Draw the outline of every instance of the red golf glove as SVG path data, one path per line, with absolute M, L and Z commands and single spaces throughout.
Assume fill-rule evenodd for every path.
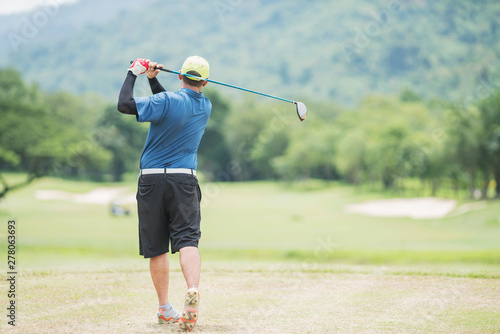
M 135 60 L 129 69 L 133 74 L 137 76 L 140 74 L 141 74 L 145 73 L 149 66 L 150 61 L 148 58 L 147 60 L 145 59 L 139 58 Z

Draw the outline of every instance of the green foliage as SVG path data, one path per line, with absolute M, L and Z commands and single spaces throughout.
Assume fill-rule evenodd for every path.
M 500 3 L 495 0 L 474 2 L 445 0 L 437 2 L 368 0 L 340 1 L 221 1 L 229 7 L 221 11 L 219 1 L 202 2 L 191 0 L 173 2 L 151 0 L 132 9 L 125 8 L 118 16 L 116 11 L 100 13 L 98 22 L 95 11 L 89 16 L 92 4 L 87 1 L 76 2 L 67 13 L 55 15 L 43 29 L 16 53 L 6 38 L 0 41 L 0 59 L 26 73 L 27 79 L 39 82 L 44 89 L 67 90 L 78 93 L 99 92 L 114 100 L 118 92 L 129 60 L 138 57 L 146 57 L 160 61 L 168 68 L 178 69 L 188 55 L 200 54 L 211 62 L 211 78 L 279 95 L 299 98 L 313 96 L 322 100 L 331 99 L 352 107 L 363 97 L 374 92 L 381 94 L 398 94 L 402 87 L 408 87 L 424 99 L 438 96 L 451 101 L 470 96 L 479 85 L 492 87 L 499 74 L 500 46 L 499 27 Z M 20 33 L 24 19 L 5 21 L 5 31 Z M 153 43 L 147 38 L 152 30 L 161 34 L 161 42 Z M 482 80 L 484 72 L 490 74 L 490 79 Z M 77 25 L 78 29 L 67 30 L 68 26 Z M 186 13 L 189 13 L 189 23 L 186 27 Z
M 248 180 L 262 178 L 256 162 L 252 158 L 252 151 L 259 145 L 259 141 L 265 141 L 269 139 L 261 136 L 269 120 L 268 115 L 271 109 L 270 105 L 265 105 L 257 103 L 255 99 L 251 99 L 248 97 L 235 106 L 233 111 L 228 117 L 226 129 L 228 143 L 231 143 L 229 148 L 232 158 L 238 163 L 241 168 L 234 177 L 237 180 Z M 258 156 L 258 152 L 253 155 Z
M 11 170 L 24 171 L 28 173 L 28 183 L 34 178 L 46 175 L 93 177 L 97 179 L 101 178 L 109 163 L 109 152 L 95 141 L 92 137 L 92 128 L 95 124 L 88 110 L 92 106 L 85 103 L 83 98 L 61 93 L 47 94 L 40 91 L 36 85 L 26 86 L 18 73 L 10 69 L 0 70 L 0 106 L 2 122 L 0 122 L 0 171 Z M 3 197 L 10 188 L 16 187 L 4 182 Z
M 496 185 L 496 196 L 500 198 L 500 89 L 493 94 L 479 103 L 479 108 L 482 126 L 480 134 L 483 142 L 483 146 L 481 151 L 482 155 L 481 157 L 482 161 L 483 174 L 485 177 L 485 181 L 488 181 L 488 177 L 489 173 L 493 173 Z M 483 196 L 487 195 L 483 189 Z
M 2 147 L 2 155 L 0 159 L 3 168 L 18 167 L 24 168 L 31 174 L 38 176 L 46 174 L 52 162 L 61 158 L 62 153 L 61 144 L 53 136 L 58 135 L 58 131 L 64 129 L 51 120 L 47 107 L 40 98 L 40 95 L 36 86 L 26 87 L 17 73 L 11 70 L 4 70 L 0 76 L 0 85 L 3 89 L 0 98 L 0 107 L 2 119 L 0 127 L 0 143 Z
M 133 170 L 137 170 L 139 165 L 139 160 L 147 134 L 147 127 L 137 123 L 135 116 L 125 115 L 118 112 L 115 106 L 112 105 L 105 108 L 102 115 L 97 124 L 97 130 L 94 136 L 96 140 L 100 145 L 111 153 L 111 159 L 110 172 L 112 181 L 121 181 L 124 173 Z
M 230 162 L 231 158 L 226 137 L 226 119 L 230 111 L 230 106 L 215 90 L 208 90 L 203 92 L 210 100 L 212 104 L 212 112 L 204 134 L 198 150 L 199 165 L 199 169 L 203 171 L 209 179 L 228 181 L 232 180 L 232 176 L 227 172 L 230 167 Z
M 423 187 L 430 185 L 432 194 L 436 194 L 442 184 L 452 184 L 456 192 L 464 187 L 468 187 L 471 196 L 476 196 L 476 189 L 480 189 L 484 198 L 490 192 L 493 178 L 497 183 L 498 165 L 498 113 L 500 109 L 497 93 L 480 103 L 480 109 L 473 106 L 467 108 L 436 100 L 423 101 L 407 90 L 401 94 L 400 99 L 380 96 L 366 97 L 355 110 L 342 110 L 327 104 L 310 106 L 308 119 L 304 124 L 289 118 L 293 114 L 292 110 L 280 105 L 280 109 L 248 99 L 237 105 L 230 115 L 225 133 L 229 139 L 232 158 L 239 163 L 241 170 L 235 179 L 246 180 L 278 178 L 296 180 L 312 178 L 344 180 L 357 185 L 379 182 L 386 189 L 399 191 L 403 189 L 407 179 L 420 179 Z
M 404 102 L 418 102 L 422 101 L 422 98 L 415 92 L 411 89 L 409 88 L 405 88 L 400 94 L 400 100 Z
M 330 127 L 323 125 L 316 127 L 291 127 L 290 132 L 290 143 L 281 156 L 276 156 L 273 160 L 273 165 L 276 169 L 277 174 L 286 179 L 290 180 L 316 178 L 332 179 L 335 173 L 336 168 L 332 161 L 335 153 L 334 138 Z

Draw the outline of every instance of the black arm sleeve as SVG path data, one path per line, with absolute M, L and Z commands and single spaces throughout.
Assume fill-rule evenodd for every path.
M 153 94 L 155 94 L 166 91 L 164 88 L 157 79 L 155 76 L 154 78 L 150 79 L 149 78 L 149 83 Z
M 128 70 L 127 76 L 123 85 L 120 92 L 118 102 L 117 108 L 121 113 L 133 115 L 138 115 L 137 109 L 135 101 L 133 97 L 133 88 L 137 77 L 133 73 Z

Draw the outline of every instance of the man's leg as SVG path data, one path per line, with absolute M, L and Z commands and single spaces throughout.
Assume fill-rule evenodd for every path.
M 168 252 L 150 259 L 150 270 L 152 279 L 158 296 L 159 308 L 157 315 L 159 324 L 177 322 L 181 315 L 182 314 L 172 307 L 168 300 L 169 272 Z
M 179 250 L 180 256 L 180 262 L 181 266 L 187 285 L 188 289 L 193 286 L 198 287 L 199 285 L 201 266 L 201 260 L 199 251 L 197 247 L 184 247 Z
M 160 255 L 150 259 L 150 270 L 152 279 L 158 296 L 159 304 L 161 306 L 169 303 L 168 298 L 169 274 L 169 268 L 168 253 Z
M 198 289 L 200 276 L 201 264 L 200 254 L 198 248 L 190 246 L 191 247 L 185 247 L 179 250 L 180 254 L 180 263 L 187 284 L 188 290 L 185 296 L 185 300 L 184 311 L 179 320 L 180 329 L 191 331 L 195 325 L 198 317 L 199 294 Z

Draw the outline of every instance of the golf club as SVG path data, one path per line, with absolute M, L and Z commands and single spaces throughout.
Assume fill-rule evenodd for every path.
M 158 69 L 165 72 L 182 75 L 188 77 L 197 78 L 195 79 L 201 80 L 228 87 L 237 89 L 256 94 L 268 97 L 287 102 L 292 103 L 296 105 L 297 114 L 301 122 L 306 119 L 307 109 L 304 103 L 290 100 L 275 96 L 259 92 L 244 88 L 225 83 L 209 79 L 204 79 L 193 75 L 182 73 L 178 71 L 161 68 L 156 67 L 155 69 Z M 131 64 L 134 62 L 132 61 L 129 63 Z

